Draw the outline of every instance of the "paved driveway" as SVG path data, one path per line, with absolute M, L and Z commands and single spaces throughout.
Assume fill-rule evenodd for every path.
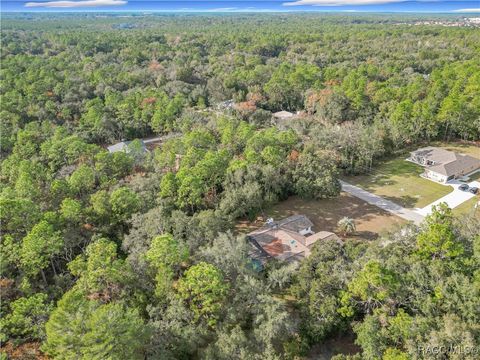
M 358 187 L 343 181 L 340 181 L 342 186 L 342 190 L 358 198 L 389 212 L 402 218 L 409 221 L 412 221 L 416 224 L 420 224 L 425 216 L 413 210 L 407 209 L 393 202 L 374 194 L 364 190 Z
M 463 191 L 458 188 L 462 183 L 458 181 L 452 181 L 447 184 L 454 188 L 453 192 L 452 192 L 428 205 L 423 208 L 414 210 L 419 214 L 423 216 L 426 216 L 432 212 L 432 208 L 433 206 L 443 202 L 445 203 L 452 209 L 458 206 L 464 202 L 475 196 L 475 195 L 467 191 Z M 480 188 L 480 181 L 474 181 L 467 184 L 471 187 L 475 187 Z

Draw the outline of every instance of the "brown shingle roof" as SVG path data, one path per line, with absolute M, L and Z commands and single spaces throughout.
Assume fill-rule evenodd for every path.
M 262 253 L 267 256 L 274 257 L 281 260 L 291 260 L 301 258 L 309 255 L 311 246 L 317 241 L 321 239 L 328 239 L 332 237 L 337 238 L 335 234 L 323 231 L 308 237 L 302 235 L 298 232 L 308 228 L 313 225 L 309 219 L 303 215 L 296 215 L 265 226 L 248 234 L 248 237 L 254 246 Z M 258 257 L 260 254 L 256 251 L 254 256 Z
M 455 154 L 455 159 L 447 163 L 431 166 L 427 168 L 430 170 L 447 176 L 456 175 L 464 175 L 480 167 L 480 160 L 467 155 Z

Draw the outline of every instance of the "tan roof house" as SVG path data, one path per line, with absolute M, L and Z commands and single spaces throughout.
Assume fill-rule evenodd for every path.
M 300 260 L 310 255 L 311 249 L 316 242 L 320 240 L 333 239 L 340 240 L 334 233 L 323 231 L 315 233 L 312 230 L 313 223 L 304 215 L 295 215 L 277 222 L 270 218 L 263 227 L 248 234 L 248 239 L 255 248 L 250 254 L 252 258 L 264 261 L 269 258 L 273 258 L 286 261 L 293 261 Z
M 424 177 L 441 183 L 445 183 L 453 179 L 467 175 L 480 169 L 480 159 L 467 155 L 462 154 L 435 147 L 425 147 L 412 152 L 411 152 L 409 160 L 421 166 L 425 167 L 425 172 L 421 175 Z

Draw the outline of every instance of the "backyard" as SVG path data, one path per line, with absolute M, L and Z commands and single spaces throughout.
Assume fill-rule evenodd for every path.
M 304 214 L 313 222 L 314 226 L 313 230 L 317 232 L 322 230 L 327 231 L 336 232 L 339 236 L 343 235 L 337 232 L 337 222 L 346 215 L 355 221 L 357 231 L 355 235 L 350 237 L 369 240 L 377 238 L 378 236 L 406 223 L 406 221 L 350 195 L 343 192 L 337 197 L 332 199 L 312 200 L 307 200 L 294 196 L 266 210 L 262 220 L 253 223 L 245 221 L 241 222 L 237 225 L 237 231 L 244 233 L 248 232 L 261 226 L 268 217 L 272 217 L 277 220 L 296 214 Z
M 447 142 L 435 142 L 431 145 L 433 146 L 437 146 L 447 150 L 456 152 L 462 154 L 466 154 L 480 159 L 480 147 L 478 146 L 463 143 L 459 142 L 445 143 Z

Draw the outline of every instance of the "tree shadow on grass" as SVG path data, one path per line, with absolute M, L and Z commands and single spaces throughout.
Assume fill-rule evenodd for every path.
M 408 195 L 401 195 L 397 196 L 383 196 L 385 199 L 393 202 L 403 207 L 411 209 L 418 207 L 416 205 L 418 201 L 418 198 Z
M 360 185 L 366 188 L 366 190 L 386 186 L 395 185 L 399 182 L 392 177 L 400 177 L 406 180 L 409 176 L 419 176 L 424 170 L 422 167 L 406 160 L 407 156 L 406 154 L 399 157 L 388 160 L 380 164 L 369 174 L 365 175 L 351 176 L 346 180 Z
M 363 181 L 361 185 L 365 190 L 370 191 L 376 189 L 380 187 L 391 186 L 397 184 L 398 182 L 394 180 L 388 175 L 382 174 L 383 173 L 378 173 L 371 176 L 368 181 Z
M 379 236 L 379 234 L 371 231 L 357 231 L 349 237 L 356 238 L 360 238 L 370 240 L 374 240 L 378 238 Z

